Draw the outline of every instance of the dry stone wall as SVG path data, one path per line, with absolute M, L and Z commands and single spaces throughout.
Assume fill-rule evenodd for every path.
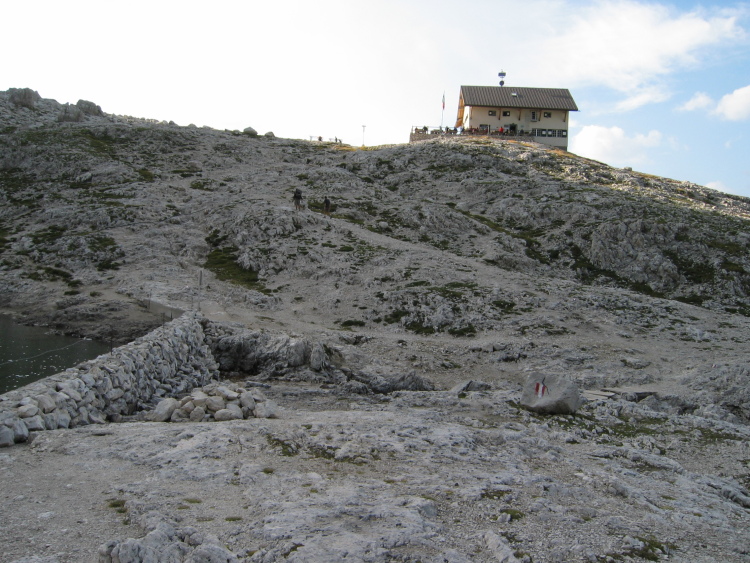
M 201 314 L 186 313 L 173 321 L 130 343 L 96 359 L 0 396 L 0 447 L 26 441 L 30 432 L 117 421 L 136 412 L 150 408 L 162 398 L 182 395 L 190 392 L 193 388 L 207 385 L 218 377 L 218 365 L 205 341 Z

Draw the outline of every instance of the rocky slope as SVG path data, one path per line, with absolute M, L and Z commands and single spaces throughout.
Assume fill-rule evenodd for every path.
M 530 143 L 455 138 L 369 149 L 191 127 L 105 114 L 92 102 L 64 106 L 23 89 L 0 94 L 0 307 L 24 320 L 79 334 L 128 340 L 180 310 L 199 310 L 208 317 L 261 331 L 302 335 L 325 343 L 339 369 L 373 376 L 412 373 L 435 384 L 436 391 L 357 396 L 324 374 L 278 366 L 259 372 L 250 366 L 229 366 L 227 376 L 263 381 L 283 413 L 278 420 L 182 425 L 133 424 L 50 432 L 0 455 L 5 471 L 30 485 L 5 512 L 13 516 L 11 559 L 34 554 L 81 561 L 75 542 L 91 557 L 103 540 L 143 535 L 118 523 L 107 503 L 122 500 L 131 522 L 162 533 L 160 546 L 188 545 L 192 532 L 210 535 L 248 561 L 285 561 L 386 560 L 418 561 L 586 561 L 652 558 L 688 561 L 747 561 L 748 429 L 749 200 L 696 186 L 619 169 Z M 615 388 L 614 398 L 587 403 L 581 417 L 537 418 L 516 408 L 521 383 L 532 372 L 563 374 L 587 389 Z M 100 468 L 77 510 L 94 512 L 99 528 L 71 520 L 24 534 L 37 499 L 59 516 L 68 485 L 76 489 L 75 467 Z M 488 384 L 482 392 L 447 391 L 468 378 Z M 301 188 L 307 208 L 295 212 L 290 196 Z M 34 547 L 46 528 L 50 533 L 49 550 Z M 38 491 L 38 483 L 53 479 L 53 490 Z M 330 216 L 322 212 L 326 195 L 334 204 Z

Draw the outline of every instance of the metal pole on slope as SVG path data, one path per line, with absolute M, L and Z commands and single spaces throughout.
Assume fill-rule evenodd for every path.
M 442 98 L 442 104 L 441 123 L 440 128 L 442 131 L 444 120 L 445 98 L 445 93 L 444 91 Z

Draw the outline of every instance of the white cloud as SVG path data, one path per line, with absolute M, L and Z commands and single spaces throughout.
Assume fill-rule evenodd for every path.
M 679 111 L 694 111 L 708 108 L 714 106 L 714 100 L 704 92 L 696 92 L 692 98 L 676 109 Z
M 716 108 L 715 113 L 724 119 L 732 121 L 740 121 L 750 118 L 750 86 L 746 86 L 722 97 Z
M 744 32 L 734 15 L 723 13 L 713 16 L 697 11 L 678 13 L 664 5 L 626 0 L 603 0 L 557 15 L 561 18 L 537 49 L 532 47 L 531 64 L 548 83 L 565 84 L 569 87 L 584 86 L 602 86 L 627 94 L 627 99 L 617 105 L 620 110 L 634 109 L 645 104 L 664 101 L 670 95 L 663 79 L 683 68 L 694 68 L 712 47 L 717 47 L 743 37 Z
M 645 135 L 639 134 L 629 137 L 621 127 L 606 127 L 594 125 L 583 126 L 580 132 L 572 137 L 570 147 L 571 152 L 616 166 L 625 166 L 644 163 L 649 161 L 649 150 L 662 145 L 662 134 L 654 129 Z
M 726 193 L 730 192 L 730 190 L 723 182 L 719 181 L 713 181 L 706 184 L 704 185 L 707 187 L 716 190 L 720 192 Z
M 661 87 L 645 87 L 615 105 L 616 110 L 621 112 L 634 110 L 646 105 L 664 101 L 670 97 L 669 93 Z

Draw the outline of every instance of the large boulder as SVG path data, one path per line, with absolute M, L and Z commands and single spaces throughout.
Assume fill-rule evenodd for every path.
M 150 417 L 152 422 L 164 422 L 169 420 L 174 412 L 179 406 L 179 401 L 173 398 L 166 398 L 159 402 Z
M 324 369 L 328 361 L 324 346 L 318 342 L 313 345 L 311 350 L 309 363 L 312 370 L 318 372 Z
M 15 88 L 11 88 L 8 90 L 10 102 L 17 106 L 25 107 L 33 110 L 37 102 L 41 100 L 41 96 L 35 91 L 28 88 L 23 88 L 19 89 Z
M 258 135 L 257 131 L 253 128 L 252 127 L 248 127 L 243 130 L 244 135 L 245 134 L 251 137 L 257 137 Z
M 57 118 L 57 122 L 72 122 L 74 123 L 83 121 L 85 117 L 83 111 L 78 107 L 74 105 L 69 104 L 65 104 Z
M 0 425 L 0 447 L 8 447 L 14 445 L 15 442 L 14 437 L 14 432 L 8 427 L 4 425 Z
M 583 404 L 584 400 L 576 383 L 564 377 L 557 375 L 532 374 L 527 380 L 522 393 L 520 405 L 528 410 L 542 414 L 573 414 Z
M 76 105 L 81 111 L 85 115 L 98 117 L 102 117 L 104 114 L 100 106 L 92 102 L 85 100 L 80 99 Z

